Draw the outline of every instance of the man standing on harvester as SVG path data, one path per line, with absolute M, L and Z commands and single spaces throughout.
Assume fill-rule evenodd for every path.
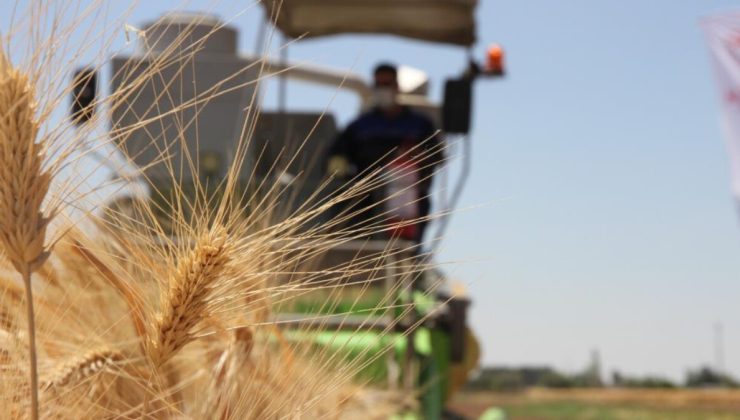
M 432 121 L 427 117 L 399 103 L 397 97 L 399 90 L 396 66 L 384 63 L 377 66 L 374 71 L 373 108 L 356 119 L 340 134 L 329 151 L 328 172 L 338 177 L 358 174 L 367 175 L 379 169 L 390 175 L 383 181 L 383 186 L 362 197 L 353 210 L 358 211 L 355 220 L 360 223 L 375 215 L 381 220 L 387 220 L 397 226 L 393 231 L 398 237 L 421 243 L 431 206 L 429 195 L 434 168 L 442 159 L 439 136 Z

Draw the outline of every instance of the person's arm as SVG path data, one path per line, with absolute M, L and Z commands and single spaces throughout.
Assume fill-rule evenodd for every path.
M 339 177 L 344 177 L 348 175 L 350 171 L 350 167 L 351 147 L 353 138 L 354 124 L 353 123 L 340 133 L 337 137 L 329 150 L 327 165 L 327 174 Z

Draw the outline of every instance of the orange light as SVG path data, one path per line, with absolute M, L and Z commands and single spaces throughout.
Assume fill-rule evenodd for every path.
M 500 45 L 496 44 L 492 44 L 487 51 L 487 57 L 486 70 L 492 72 L 501 73 L 504 69 L 504 50 Z

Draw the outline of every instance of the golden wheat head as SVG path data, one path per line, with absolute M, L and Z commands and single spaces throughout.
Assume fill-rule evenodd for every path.
M 42 388 L 46 390 L 67 386 L 74 386 L 84 380 L 103 371 L 108 368 L 113 364 L 123 359 L 123 355 L 119 352 L 105 348 L 90 351 L 84 356 L 67 362 L 58 367 L 54 373 L 43 382 Z
M 202 236 L 188 253 L 181 258 L 169 279 L 169 287 L 161 302 L 161 308 L 156 323 L 154 340 L 151 344 L 151 358 L 157 366 L 165 362 L 192 339 L 193 328 L 208 315 L 208 301 L 215 281 L 222 275 L 229 260 L 228 244 L 226 232 L 222 228 L 214 227 Z
M 27 76 L 17 69 L 13 68 L 6 56 L 0 50 L 0 242 L 9 260 L 19 272 L 26 270 L 32 271 L 44 261 L 46 254 L 44 244 L 46 230 L 49 220 L 42 212 L 42 203 L 48 191 L 51 177 L 44 169 L 44 146 L 36 141 L 39 125 L 35 117 L 36 107 L 33 88 Z

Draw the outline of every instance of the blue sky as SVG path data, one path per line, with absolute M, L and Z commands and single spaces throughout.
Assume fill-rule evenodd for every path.
M 680 379 L 686 368 L 713 362 L 712 326 L 720 320 L 725 328 L 725 367 L 740 377 L 740 227 L 729 189 L 727 159 L 719 128 L 718 101 L 707 52 L 696 20 L 705 14 L 739 6 L 739 1 L 661 0 L 562 0 L 482 0 L 478 13 L 480 43 L 474 52 L 481 57 L 488 42 L 500 42 L 507 50 L 508 76 L 502 81 L 482 81 L 476 86 L 472 174 L 461 204 L 468 209 L 455 216 L 439 260 L 460 262 L 447 271 L 467 284 L 474 301 L 471 320 L 483 344 L 485 364 L 550 364 L 570 371 L 586 366 L 591 349 L 599 349 L 606 374 L 615 368 L 634 374 L 658 373 Z M 442 80 L 461 71 L 466 53 L 456 48 L 386 37 L 347 36 L 303 42 L 291 47 L 291 57 L 366 74 L 378 60 L 389 60 L 423 69 L 430 74 L 434 97 L 439 97 Z M 350 120 L 359 103 L 352 96 L 322 89 L 291 84 L 289 104 L 294 109 L 322 110 L 329 102 L 341 124 Z M 254 8 L 233 19 L 241 31 L 241 50 L 252 51 L 260 12 Z M 129 19 L 137 26 L 180 4 L 175 2 L 148 2 L 137 7 Z M 248 7 L 250 2 L 192 2 L 186 9 L 211 9 L 226 19 Z M 111 2 L 111 16 L 125 6 Z M 268 87 L 267 104 L 274 103 Z
M 510 75 L 505 82 L 479 86 L 475 142 L 477 146 L 476 173 L 464 200 L 469 204 L 479 201 L 494 202 L 475 216 L 457 218 L 453 241 L 472 237 L 491 259 L 488 263 L 460 269 L 469 279 L 479 305 L 473 316 L 485 343 L 487 362 L 549 362 L 573 370 L 584 364 L 588 348 L 599 348 L 605 368 L 617 367 L 631 373 L 662 373 L 679 377 L 687 366 L 712 361 L 712 323 L 723 321 L 726 338 L 726 367 L 740 374 L 740 360 L 732 358 L 740 349 L 737 299 L 740 291 L 740 231 L 728 187 L 727 159 L 719 131 L 716 92 L 697 18 L 713 10 L 700 1 L 604 1 L 522 2 L 485 2 L 480 12 L 482 38 L 500 40 L 508 49 Z M 738 2 L 711 2 L 715 10 L 735 6 Z

